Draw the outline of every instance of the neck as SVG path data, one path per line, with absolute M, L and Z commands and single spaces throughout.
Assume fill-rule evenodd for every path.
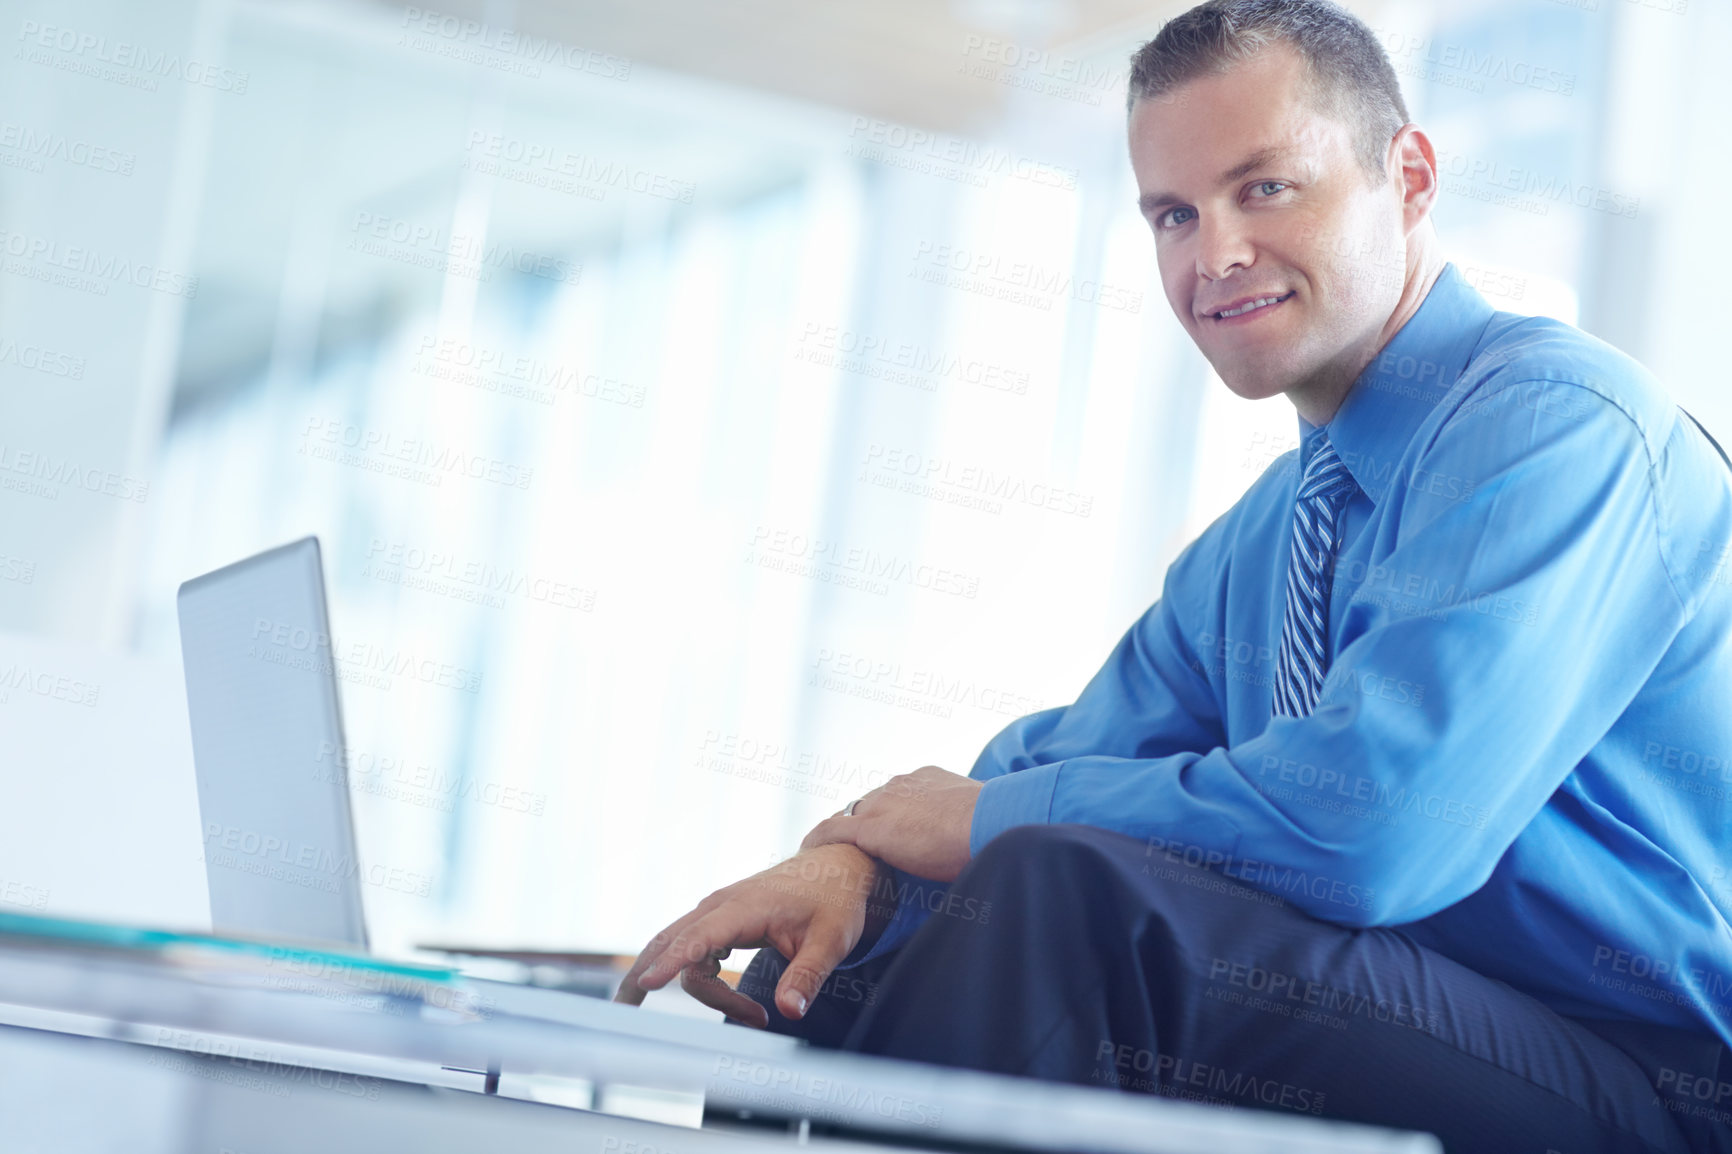
M 1285 392 L 1300 416 L 1313 425 L 1326 425 L 1337 411 L 1361 373 L 1417 311 L 1446 263 L 1433 235 L 1426 229 L 1415 234 L 1407 252 L 1402 289 L 1396 305 L 1386 322 L 1366 339 L 1352 345 L 1319 372 Z

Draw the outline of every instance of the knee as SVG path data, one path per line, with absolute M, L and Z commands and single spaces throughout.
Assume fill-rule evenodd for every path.
M 1008 856 L 1020 858 L 1028 855 L 1046 853 L 1050 847 L 1083 844 L 1092 827 L 1072 824 L 1026 824 L 1012 827 L 1003 831 L 989 841 L 976 856 L 976 860 Z

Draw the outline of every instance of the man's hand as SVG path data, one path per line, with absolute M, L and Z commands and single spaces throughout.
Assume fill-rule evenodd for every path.
M 678 972 L 684 989 L 701 1002 L 745 1024 L 763 1028 L 769 1018 L 761 1004 L 728 986 L 719 976 L 720 962 L 732 949 L 772 946 L 791 961 L 778 984 L 774 1002 L 787 1019 L 801 1019 L 831 973 L 868 932 L 875 938 L 894 912 L 894 899 L 873 898 L 880 874 L 880 865 L 854 846 L 834 845 L 803 851 L 767 870 L 710 894 L 697 908 L 657 934 L 634 961 L 613 1000 L 638 1006 L 648 991 L 663 987 Z
M 802 841 L 802 850 L 839 843 L 850 843 L 875 858 L 920 877 L 943 882 L 953 881 L 970 859 L 970 835 L 974 808 L 983 783 L 928 765 L 911 773 L 900 775 L 862 797 L 852 816 L 836 815 L 818 824 Z

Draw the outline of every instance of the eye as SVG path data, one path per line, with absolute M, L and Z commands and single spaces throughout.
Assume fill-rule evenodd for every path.
M 1184 223 L 1189 218 L 1176 220 L 1173 215 L 1181 213 L 1194 213 L 1194 210 L 1186 206 L 1179 206 L 1167 210 L 1156 217 L 1156 228 L 1175 228 Z
M 1289 186 L 1284 182 L 1273 180 L 1258 181 L 1251 188 L 1265 198 L 1275 195 Z M 1271 189 L 1274 191 L 1262 191 Z

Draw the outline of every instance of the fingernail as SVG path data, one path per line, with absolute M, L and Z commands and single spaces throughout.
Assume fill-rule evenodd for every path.
M 802 994 L 797 992 L 793 996 L 793 1000 L 799 1015 L 802 1017 L 806 1014 L 808 1006 L 807 998 Z

